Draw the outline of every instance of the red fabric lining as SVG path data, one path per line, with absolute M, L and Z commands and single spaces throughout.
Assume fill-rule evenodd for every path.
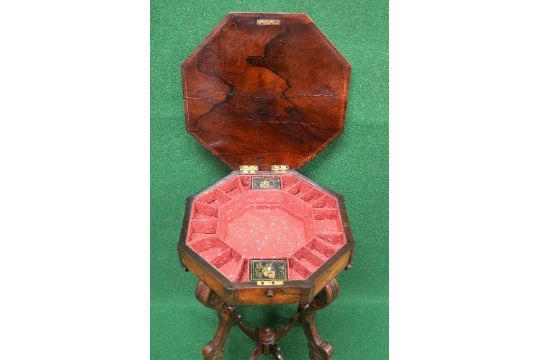
M 289 268 L 289 280 L 302 280 L 308 278 L 346 243 L 336 198 L 314 185 L 292 174 L 279 175 L 281 182 L 281 189 L 251 190 L 251 175 L 237 175 L 218 184 L 195 198 L 193 204 L 187 242 L 192 249 L 232 281 L 249 281 L 249 259 L 287 259 Z

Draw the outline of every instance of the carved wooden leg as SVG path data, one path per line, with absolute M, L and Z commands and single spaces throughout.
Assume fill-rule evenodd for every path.
M 204 360 L 224 360 L 224 349 L 226 340 L 231 327 L 233 323 L 233 311 L 223 302 L 221 298 L 204 283 L 200 281 L 199 282 L 196 289 L 196 297 L 202 304 L 217 311 L 219 320 L 219 324 L 214 337 L 203 349 L 203 356 Z
M 315 324 L 315 312 L 329 305 L 337 296 L 339 291 L 339 287 L 337 281 L 334 279 L 320 292 L 308 306 L 301 307 L 302 323 L 305 335 L 308 341 L 309 355 L 311 360 L 331 360 L 333 353 L 333 349 L 331 345 L 325 341 L 321 339 Z
M 280 353 L 280 349 L 278 345 L 276 344 L 275 344 L 271 346 L 271 350 L 270 351 L 272 355 L 273 355 L 275 360 L 284 360 L 284 359 Z
M 258 346 L 256 346 L 253 351 L 252 355 L 249 360 L 257 360 L 261 354 L 261 348 Z

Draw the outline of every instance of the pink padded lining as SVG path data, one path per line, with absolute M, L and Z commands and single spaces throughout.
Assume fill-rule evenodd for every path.
M 318 269 L 346 243 L 337 200 L 334 196 L 292 174 L 279 175 L 283 188 L 270 190 L 251 190 L 251 175 L 236 175 L 212 187 L 194 199 L 188 232 L 187 244 L 191 248 L 228 278 L 232 281 L 249 281 L 249 259 L 287 259 L 289 280 L 305 280 Z

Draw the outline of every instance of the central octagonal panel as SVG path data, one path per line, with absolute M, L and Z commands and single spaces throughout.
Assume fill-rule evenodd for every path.
M 249 281 L 249 260 L 286 260 L 288 280 L 304 280 L 308 278 L 339 251 L 345 245 L 346 240 L 337 198 L 329 192 L 295 173 L 291 173 L 271 174 L 267 173 L 254 175 L 234 174 L 206 190 L 193 199 L 187 234 L 186 245 L 208 263 L 231 281 Z M 268 188 L 253 186 L 254 180 L 268 184 L 275 184 Z
M 252 206 L 247 208 L 231 221 L 228 225 L 226 235 L 224 239 L 226 244 L 241 255 L 265 259 L 287 258 L 293 255 L 296 251 L 307 243 L 306 228 L 304 220 L 291 213 L 280 206 Z

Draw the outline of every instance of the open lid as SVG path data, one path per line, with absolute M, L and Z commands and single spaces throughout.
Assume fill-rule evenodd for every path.
M 293 168 L 299 168 L 310 160 L 340 134 L 343 129 L 350 72 L 350 65 L 306 14 L 262 13 L 231 13 L 212 31 L 182 65 L 182 75 L 186 125 L 188 131 L 209 150 L 234 169 L 242 165 L 258 165 L 260 170 L 268 170 L 273 165 L 283 164 Z

